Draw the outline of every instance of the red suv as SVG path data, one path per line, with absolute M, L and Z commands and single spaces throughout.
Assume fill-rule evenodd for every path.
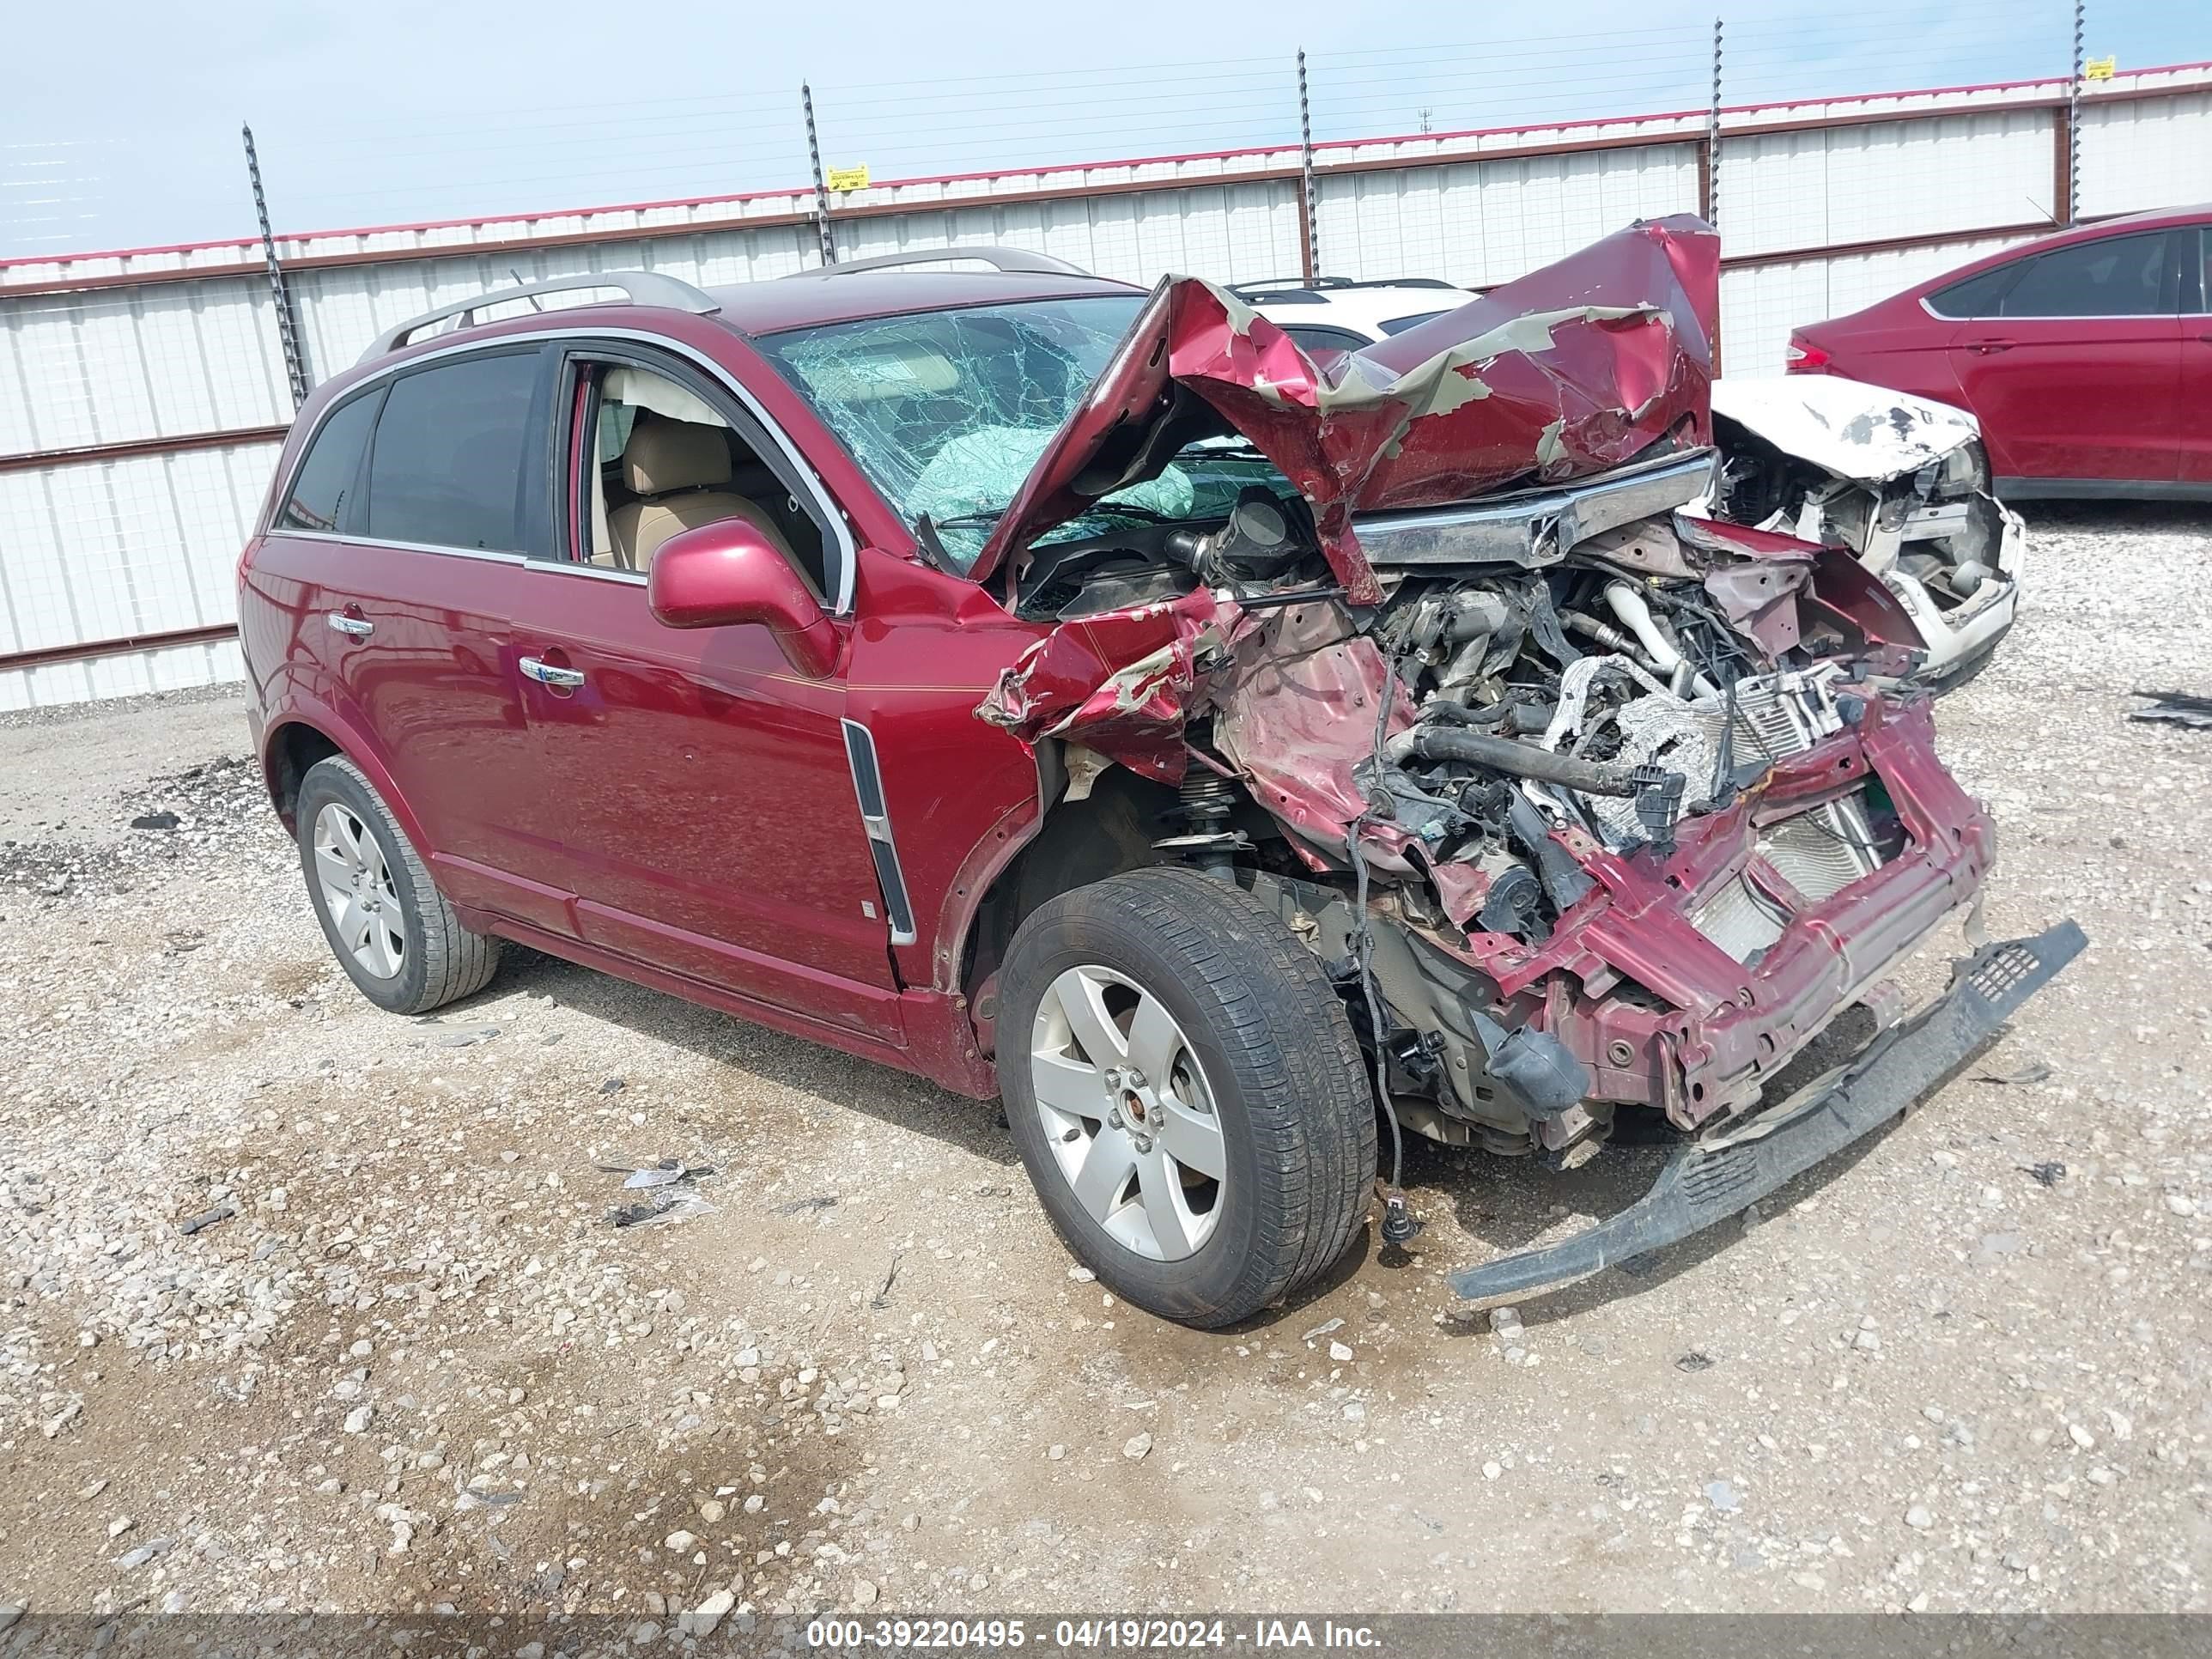
M 1960 406 L 1978 417 L 1999 496 L 2205 497 L 2212 495 L 2212 206 L 2142 214 L 2046 236 L 1973 262 L 1861 311 L 1794 331 L 1788 352 L 1790 372 L 1832 374 Z
M 1707 389 L 1717 249 L 1703 225 L 1651 223 L 1322 369 L 1222 289 L 1173 277 L 1149 295 L 1030 255 L 962 249 L 988 273 L 884 270 L 948 254 L 901 256 L 711 293 L 641 273 L 547 283 L 447 307 L 390 331 L 301 410 L 241 569 L 240 627 L 266 776 L 337 960 L 379 1006 L 417 1014 L 478 989 L 512 939 L 987 1097 L 1004 1090 L 1012 1134 L 1054 1224 L 1107 1284 L 1144 1308 L 1201 1325 L 1245 1319 L 1310 1280 L 1347 1248 L 1374 1198 L 1379 1126 L 1391 1140 L 1383 1237 L 1415 1229 L 1396 1182 L 1401 1133 L 1575 1165 L 1634 1115 L 1670 1122 L 1682 1146 L 1649 1198 L 1580 1237 L 1462 1273 L 1468 1295 L 1557 1281 L 1728 1215 L 1909 1103 L 2079 948 L 2071 924 L 1974 956 L 1930 1012 L 1903 1020 L 1887 969 L 1978 892 L 1994 853 L 1990 823 L 1938 763 L 1911 620 L 1848 554 L 1701 516 L 1713 468 Z M 1857 1067 L 1796 1095 L 1768 1085 L 1835 1014 L 1863 1001 L 1889 1027 Z M 620 302 L 535 309 L 596 288 Z

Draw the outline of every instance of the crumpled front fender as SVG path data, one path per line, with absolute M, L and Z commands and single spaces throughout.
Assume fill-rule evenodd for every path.
M 1183 732 L 1194 695 L 1203 675 L 1226 662 L 1231 648 L 1249 631 L 1255 621 L 1225 596 L 1202 588 L 1174 600 L 1105 613 L 1064 623 L 1025 650 L 975 711 L 979 718 L 1030 743 L 1046 738 L 1073 740 L 1158 782 L 1180 783 L 1188 760 Z

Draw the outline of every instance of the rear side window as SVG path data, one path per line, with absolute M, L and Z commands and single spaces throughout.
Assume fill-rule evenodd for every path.
M 550 484 L 545 457 L 529 442 L 541 357 L 534 351 L 471 358 L 419 371 L 393 382 L 377 425 L 369 467 L 367 534 L 376 538 L 471 550 L 526 551 L 526 505 L 534 495 L 541 501 Z
M 1445 313 L 1441 310 L 1431 310 L 1382 321 L 1379 325 L 1381 331 L 1387 336 L 1393 336 L 1431 320 Z
M 2003 298 L 2002 314 L 2008 318 L 2119 317 L 2158 314 L 2168 309 L 2162 302 L 2167 241 L 2163 232 L 2106 239 L 2058 249 L 2033 259 Z
M 276 515 L 276 525 L 283 529 L 335 532 L 343 527 L 379 399 L 374 392 L 343 404 L 325 421 L 294 477 L 291 490 Z
M 1939 289 L 1927 297 L 1928 307 L 1939 316 L 1955 320 L 1999 316 L 2003 293 L 2021 270 L 2023 261 L 2010 261 Z

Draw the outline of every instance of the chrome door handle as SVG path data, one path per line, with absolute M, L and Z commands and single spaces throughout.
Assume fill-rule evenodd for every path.
M 586 684 L 586 676 L 582 672 L 547 663 L 538 659 L 526 657 L 520 659 L 519 667 L 526 677 L 546 686 L 564 689 L 580 688 Z
M 367 619 L 351 617 L 341 612 L 327 613 L 326 620 L 330 628 L 334 631 L 356 639 L 368 637 L 374 631 L 374 624 Z

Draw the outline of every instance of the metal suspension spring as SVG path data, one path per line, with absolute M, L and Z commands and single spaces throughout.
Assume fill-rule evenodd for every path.
M 1204 767 L 1194 765 L 1188 769 L 1180 787 L 1180 812 L 1184 823 L 1184 833 L 1154 843 L 1161 849 L 1188 860 L 1207 873 L 1224 880 L 1234 880 L 1233 854 L 1239 847 L 1248 844 L 1241 835 L 1229 828 L 1237 797 L 1232 781 Z

